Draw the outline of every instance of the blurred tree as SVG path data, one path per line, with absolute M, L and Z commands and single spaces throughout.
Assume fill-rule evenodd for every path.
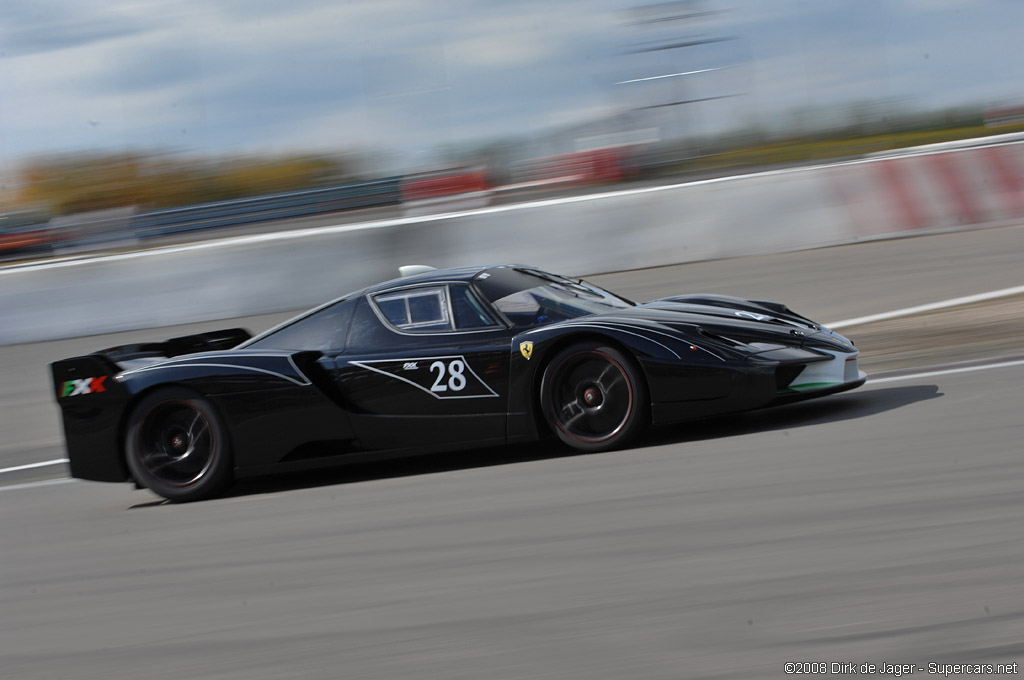
M 339 182 L 352 175 L 344 159 L 303 155 L 268 158 L 233 158 L 214 160 L 203 158 L 138 153 L 134 154 L 86 154 L 40 157 L 29 161 L 21 168 L 19 200 L 22 204 L 47 209 L 59 215 L 117 207 L 138 206 L 142 209 L 171 207 L 316 187 L 331 182 Z

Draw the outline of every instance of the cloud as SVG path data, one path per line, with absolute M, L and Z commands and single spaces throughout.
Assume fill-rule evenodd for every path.
M 934 11 L 932 0 L 872 0 L 826 3 L 803 0 L 707 4 L 729 10 L 697 22 L 648 27 L 629 24 L 623 10 L 636 4 L 627 0 L 527 0 L 515 3 L 463 0 L 441 3 L 401 0 L 338 2 L 334 0 L 108 0 L 104 3 L 42 0 L 13 4 L 0 29 L 0 129 L 4 130 L 2 153 L 10 160 L 41 151 L 85 149 L 163 148 L 218 153 L 291 144 L 326 150 L 351 146 L 422 149 L 492 136 L 519 136 L 633 107 L 650 98 L 741 95 L 680 110 L 693 132 L 715 130 L 755 115 L 769 121 L 794 109 L 876 99 L 947 105 L 963 101 L 1017 97 L 1024 67 L 1017 54 L 1024 4 L 995 1 L 979 4 L 940 0 L 947 12 Z M 630 46 L 667 37 L 734 37 L 715 45 L 630 56 Z M 613 86 L 618 79 L 729 65 L 729 70 L 642 87 Z
M 0 26 L 0 44 L 6 56 L 15 57 L 89 46 L 117 38 L 146 32 L 154 29 L 152 18 L 116 5 L 103 9 L 91 3 L 55 2 L 21 3 L 15 2 L 5 5 L 5 20 Z

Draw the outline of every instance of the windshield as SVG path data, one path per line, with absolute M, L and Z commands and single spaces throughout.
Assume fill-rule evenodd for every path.
M 540 272 L 524 272 L 520 269 L 519 274 L 524 274 L 538 284 L 506 295 L 493 301 L 494 306 L 505 315 L 512 324 L 519 328 L 527 328 L 633 306 L 630 302 L 598 287 L 581 280 L 572 280 Z

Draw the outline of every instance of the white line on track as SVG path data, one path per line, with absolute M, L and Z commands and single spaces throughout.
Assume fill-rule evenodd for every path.
M 1024 365 L 1024 360 L 1011 361 L 968 367 L 946 369 L 919 373 L 914 374 L 873 379 L 869 377 L 867 384 L 870 385 L 932 377 L 945 375 L 1011 367 Z
M 68 463 L 70 459 L 64 458 L 60 459 L 57 459 L 21 465 L 5 468 L 0 468 L 0 474 L 36 468 L 51 466 Z
M 55 479 L 11 485 L 0 485 L 0 491 L 4 491 L 20 489 L 26 489 L 50 486 L 69 483 L 79 481 L 71 478 L 58 478 L 60 479 Z
M 1021 294 L 1024 294 L 1024 285 L 967 296 L 949 299 L 927 304 L 904 308 L 882 313 L 838 321 L 824 324 L 826 327 L 834 329 L 902 317 L 945 308 L 957 306 Z

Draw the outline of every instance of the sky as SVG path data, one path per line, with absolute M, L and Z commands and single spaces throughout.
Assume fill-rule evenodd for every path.
M 620 0 L 175 0 L 0 0 L 0 167 L 12 167 L 35 155 L 71 152 L 157 151 L 217 155 L 229 154 L 379 152 L 406 168 L 429 165 L 441 148 L 523 138 L 644 107 L 668 133 L 719 133 L 744 124 L 772 128 L 802 120 L 798 111 L 878 110 L 892 106 L 919 109 L 965 104 L 1024 104 L 1024 60 L 1021 47 L 1024 3 L 1017 0 L 687 0 L 646 14 L 635 9 L 643 3 Z M 672 50 L 641 51 L 656 44 L 716 41 Z M 688 19 L 652 22 L 643 17 L 700 13 Z M 708 101 L 681 106 L 659 106 L 688 98 Z M 656 80 L 637 79 L 692 71 L 704 72 Z

